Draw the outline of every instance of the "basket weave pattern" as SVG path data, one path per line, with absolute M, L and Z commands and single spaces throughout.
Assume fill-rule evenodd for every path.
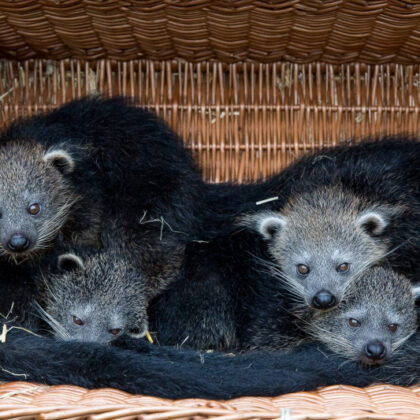
M 365 1 L 337 0 L 289 0 L 283 1 L 261 0 L 237 0 L 233 1 L 209 0 L 90 0 L 76 1 L 72 0 L 4 1 L 0 3 L 0 54 L 9 58 L 24 59 L 38 57 L 61 59 L 70 57 L 84 59 L 112 58 L 122 60 L 145 58 L 161 60 L 180 58 L 192 61 L 215 59 L 225 62 L 235 62 L 249 60 L 264 63 L 270 63 L 282 60 L 304 63 L 320 61 L 338 64 L 353 61 L 372 63 L 420 63 L 420 5 L 418 1 L 373 0 Z
M 280 170 L 306 151 L 336 144 L 344 139 L 400 133 L 419 134 L 420 96 L 420 2 L 413 0 L 100 0 L 0 0 L 0 59 L 0 82 L 0 129 L 17 118 L 52 109 L 72 99 L 95 93 L 130 96 L 136 104 L 155 110 L 180 134 L 194 154 L 207 180 L 244 182 L 266 177 Z M 132 395 L 112 389 L 91 390 L 70 386 L 48 386 L 19 382 L 0 385 L 0 418 L 81 419 L 194 419 L 217 418 L 221 420 L 257 418 L 292 420 L 315 419 L 420 419 L 420 387 L 408 388 L 378 385 L 362 389 L 339 385 L 312 392 L 303 392 L 272 398 L 247 397 L 229 401 L 184 400 L 174 401 Z
M 377 65 L 345 64 L 340 65 L 277 63 L 268 64 L 242 63 L 231 64 L 215 63 L 185 63 L 170 61 L 134 60 L 122 63 L 111 60 L 86 61 L 72 60 L 53 61 L 36 59 L 19 62 L 0 60 L 0 128 L 19 116 L 30 115 L 56 107 L 72 99 L 89 94 L 102 92 L 108 95 L 122 95 L 132 97 L 136 103 L 156 111 L 184 138 L 203 170 L 204 176 L 211 181 L 247 181 L 265 177 L 278 171 L 304 152 L 335 144 L 344 139 L 400 133 L 418 133 L 420 112 L 420 65 Z
M 406 388 L 378 385 L 362 389 L 345 386 L 334 386 L 325 388 L 315 392 L 303 392 L 272 398 L 245 397 L 228 401 L 213 401 L 194 399 L 173 401 L 143 396 L 135 396 L 119 391 L 110 389 L 90 390 L 72 386 L 57 386 L 51 387 L 21 382 L 0 385 L 0 419 L 17 417 L 46 419 L 86 419 L 88 415 L 90 420 L 123 419 L 132 419 L 141 418 L 146 420 L 171 419 L 197 419 L 216 418 L 220 420 L 261 419 L 304 420 L 319 419 L 348 420 L 368 419 L 397 420 L 413 420 L 420 418 L 420 387 Z

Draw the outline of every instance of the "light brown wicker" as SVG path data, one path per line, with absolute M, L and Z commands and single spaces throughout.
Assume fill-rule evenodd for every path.
M 315 392 L 303 392 L 272 398 L 245 397 L 228 401 L 213 401 L 194 399 L 173 401 L 144 396 L 135 396 L 112 389 L 89 390 L 72 386 L 57 386 L 51 387 L 21 382 L 0 385 L 0 418 L 33 418 L 49 420 L 64 419 L 89 419 L 93 420 L 118 419 L 133 419 L 140 418 L 150 420 L 179 419 L 199 419 L 216 418 L 220 420 L 259 419 L 299 420 L 310 419 L 319 420 L 323 419 L 346 420 L 372 419 L 395 420 L 412 420 L 420 418 L 420 387 L 404 388 L 386 385 L 376 385 L 363 389 L 345 386 L 331 386 Z
M 420 109 L 420 1 L 413 0 L 136 0 L 0 0 L 0 70 L 0 127 L 21 116 L 51 109 L 71 99 L 94 93 L 130 96 L 137 103 L 155 110 L 182 136 L 193 151 L 207 179 L 214 181 L 232 180 L 242 182 L 273 174 L 304 152 L 337 143 L 343 139 L 405 132 L 418 134 Z M 265 418 L 270 419 L 420 419 L 420 387 L 407 388 L 379 385 L 363 389 L 336 385 L 309 393 L 304 392 L 273 398 L 244 398 L 223 402 L 196 400 L 171 401 L 148 397 L 134 396 L 115 390 L 90 390 L 68 386 L 51 387 L 21 382 L 0 385 L 0 418 L 91 419 L 132 419 L 208 418 L 231 419 Z

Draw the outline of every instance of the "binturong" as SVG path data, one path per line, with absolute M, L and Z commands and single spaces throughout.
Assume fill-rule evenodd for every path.
M 368 269 L 353 283 L 338 306 L 329 311 L 315 311 L 311 320 L 305 324 L 304 329 L 311 337 L 323 343 L 332 351 L 351 360 L 370 365 L 382 364 L 416 331 L 418 323 L 415 299 L 420 295 L 420 287 L 412 285 L 406 277 L 397 273 L 386 266 L 376 266 Z
M 156 293 L 145 280 L 141 269 L 134 259 L 121 252 L 118 246 L 106 247 L 100 250 L 87 246 L 81 246 L 71 251 L 60 254 L 54 258 L 56 266 L 42 271 L 38 278 L 39 286 L 41 290 L 40 297 L 41 305 L 36 305 L 42 318 L 50 327 L 55 337 L 61 340 L 74 340 L 86 342 L 108 343 L 124 334 L 137 338 L 143 337 L 147 333 L 148 323 L 146 310 L 148 301 Z
M 384 231 L 403 210 L 402 206 L 370 201 L 345 190 L 339 186 L 317 188 L 310 192 L 295 194 L 280 211 L 264 211 L 244 216 L 240 222 L 258 232 L 265 239 L 274 264 L 267 263 L 275 276 L 295 295 L 309 306 L 319 310 L 328 310 L 340 303 L 347 288 L 364 270 L 382 260 L 391 252 L 387 238 L 383 236 Z
M 43 250 L 49 247 L 52 241 L 69 218 L 74 205 L 80 198 L 69 182 L 68 175 L 73 171 L 75 163 L 68 153 L 63 150 L 58 151 L 52 149 L 47 151 L 40 145 L 34 142 L 9 141 L 3 143 L 0 149 L 0 177 L 1 181 L 0 186 L 0 251 L 2 255 L 8 255 L 15 259 L 21 256 L 28 256 L 32 250 Z
M 55 242 L 60 232 L 69 244 L 84 244 L 100 246 L 99 238 L 104 220 L 118 219 L 125 228 L 137 233 L 138 243 L 147 243 L 150 237 L 161 237 L 164 244 L 186 242 L 194 236 L 195 200 L 200 193 L 203 182 L 188 151 L 183 146 L 182 141 L 165 123 L 152 113 L 129 105 L 126 101 L 120 98 L 106 100 L 93 97 L 71 102 L 49 113 L 16 121 L 0 134 L 0 254 L 19 261 L 43 256 L 46 250 L 55 248 Z

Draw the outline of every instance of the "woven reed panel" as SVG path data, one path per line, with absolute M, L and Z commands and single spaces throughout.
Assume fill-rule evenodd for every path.
M 204 0 L 9 0 L 0 2 L 0 55 L 19 60 L 38 57 L 56 59 L 70 58 L 87 59 L 109 58 L 121 60 L 144 58 L 158 60 L 180 58 L 190 61 L 214 59 L 226 62 L 252 61 L 270 63 L 282 60 L 304 63 L 322 61 L 337 64 L 353 61 L 367 62 L 372 64 L 390 62 L 407 64 L 420 62 L 420 5 L 418 1 L 382 0 Z
M 90 62 L 75 60 L 50 61 L 37 59 L 18 62 L 0 59 L 0 127 L 20 116 L 30 115 L 53 108 L 72 99 L 88 94 L 102 92 L 107 95 L 122 95 L 132 97 L 135 103 L 150 108 L 165 118 L 184 139 L 195 155 L 207 179 L 215 182 L 230 180 L 243 182 L 268 176 L 284 167 L 305 151 L 314 150 L 326 145 L 334 145 L 343 139 L 399 133 L 418 133 L 420 109 L 420 65 L 378 65 L 344 64 L 340 65 L 279 63 L 265 64 L 244 63 L 226 64 L 219 62 L 186 63 L 171 61 L 134 60 L 125 62 L 102 60 Z
M 273 398 L 253 397 L 245 397 L 228 401 L 211 401 L 195 399 L 171 401 L 152 397 L 136 396 L 112 389 L 89 390 L 72 386 L 57 386 L 51 387 L 21 382 L 14 382 L 0 385 L 0 418 L 5 419 L 11 418 L 40 419 L 85 419 L 96 420 L 119 419 L 135 419 L 140 418 L 145 420 L 182 419 L 200 419 L 215 418 L 221 420 L 257 419 L 298 420 L 324 419 L 343 420 L 379 419 L 384 420 L 412 420 L 420 418 L 420 387 L 406 388 L 384 385 L 376 385 L 363 389 L 346 386 L 332 386 L 313 392 L 302 392 Z

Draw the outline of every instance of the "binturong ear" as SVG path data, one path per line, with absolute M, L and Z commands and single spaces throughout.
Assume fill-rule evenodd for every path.
M 283 216 L 278 213 L 269 211 L 265 211 L 249 215 L 247 215 L 241 218 L 239 222 L 240 225 L 246 226 L 256 231 L 262 235 L 264 239 L 269 240 L 273 239 L 275 235 L 279 233 L 287 224 L 286 220 Z
M 373 235 L 378 235 L 382 234 L 385 229 L 389 224 L 393 216 L 394 216 L 401 212 L 401 210 L 399 207 L 395 207 L 385 205 L 381 206 L 377 206 L 367 210 L 360 214 L 356 222 L 359 226 L 367 232 Z
M 72 173 L 75 167 L 75 163 L 74 160 L 68 152 L 62 149 L 52 149 L 47 151 L 43 159 L 45 163 L 50 164 L 59 170 L 63 174 L 67 174 Z
M 84 265 L 82 259 L 76 255 L 71 253 L 65 253 L 67 254 L 63 254 L 58 257 L 58 268 L 65 271 L 71 271 L 82 270 L 84 269 Z
M 128 335 L 131 337 L 136 339 L 141 338 L 145 336 L 148 336 L 149 341 L 150 334 L 148 332 L 148 321 L 144 321 L 137 324 L 139 325 L 132 328 L 128 331 Z
M 412 285 L 412 292 L 413 296 L 416 300 L 420 298 L 420 284 L 418 283 Z

